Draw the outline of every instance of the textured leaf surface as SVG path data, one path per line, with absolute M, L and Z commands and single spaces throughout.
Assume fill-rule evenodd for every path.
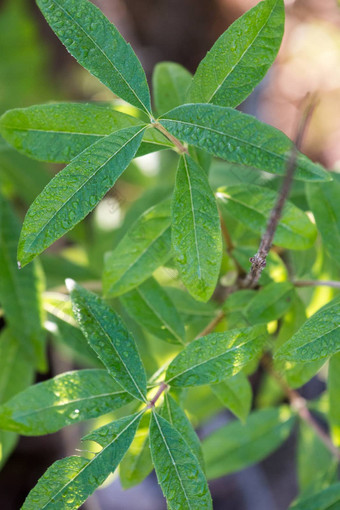
M 283 359 L 289 361 L 296 361 L 301 362 L 321 360 L 330 356 L 340 351 L 340 297 L 337 297 L 322 308 L 311 317 L 306 322 L 290 340 L 285 343 L 277 352 L 275 356 L 278 359 Z
M 71 297 L 74 314 L 83 332 L 89 343 L 98 356 L 102 361 L 114 379 L 127 391 L 137 399 L 144 401 L 146 393 L 146 375 L 134 340 L 132 336 L 127 330 L 121 318 L 101 299 L 91 292 L 86 290 L 71 281 L 67 283 L 71 292 Z
M 200 167 L 189 156 L 184 155 L 180 160 L 176 178 L 175 188 L 172 203 L 172 243 L 175 260 L 183 282 L 195 299 L 202 301 L 208 301 L 216 286 L 219 274 L 222 255 L 222 243 L 220 221 L 215 199 L 208 182 L 206 172 Z
M 252 399 L 252 388 L 246 376 L 241 371 L 239 373 L 225 380 L 218 384 L 215 384 L 210 387 L 212 391 L 222 403 L 226 407 L 232 411 L 237 417 L 243 421 L 246 419 L 250 411 Z
M 185 332 L 183 323 L 179 314 L 173 303 L 161 285 L 154 279 L 150 278 L 138 287 L 121 297 L 121 301 L 128 312 L 135 321 L 140 325 L 144 327 L 158 338 L 177 344 L 184 344 Z
M 188 94 L 190 102 L 211 103 L 218 105 L 235 107 L 245 99 L 262 79 L 273 62 L 280 46 L 283 34 L 284 24 L 284 5 L 282 0 L 268 0 L 261 2 L 238 19 L 222 34 L 200 64 L 194 76 L 193 82 Z
M 151 453 L 158 481 L 167 500 L 169 509 L 194 510 L 201 510 L 212 509 L 212 504 L 207 482 L 197 459 L 190 449 L 183 437 L 169 422 L 154 412 L 151 419 L 150 432 L 150 439 Z
M 61 509 L 66 510 L 76 510 L 105 480 L 116 468 L 131 444 L 140 420 L 140 413 L 110 423 L 88 435 L 82 439 L 96 441 L 103 449 L 90 460 L 75 456 L 65 458 L 54 463 L 39 480 L 36 486 L 30 493 L 22 506 L 22 510 L 34 510 L 38 508 L 49 510 Z
M 265 231 L 270 213 L 276 202 L 278 194 L 269 189 L 249 184 L 247 185 L 231 186 L 218 191 L 218 200 L 222 207 L 231 215 L 251 230 L 262 235 Z M 306 214 L 290 202 L 286 202 L 279 224 L 274 237 L 274 243 L 285 248 L 297 250 L 304 250 L 312 246 L 317 236 L 317 230 Z
M 333 183 L 315 184 L 310 184 L 306 187 L 308 202 L 314 215 L 318 229 L 320 233 L 326 249 L 331 257 L 340 264 L 340 210 L 339 206 L 340 196 L 340 175 L 334 174 Z
M 291 306 L 294 290 L 294 286 L 289 282 L 281 282 L 279 283 L 273 282 L 262 289 L 252 298 L 245 310 L 245 315 L 252 325 L 253 324 L 267 323 L 271 321 L 276 320 L 283 316 Z
M 41 283 L 38 276 L 37 267 L 32 266 L 19 271 L 16 262 L 16 251 L 20 228 L 19 223 L 13 212 L 9 203 L 0 195 L 0 302 L 5 314 L 6 321 L 12 330 L 13 334 L 17 339 L 23 352 L 37 363 L 39 369 L 45 369 L 45 356 L 44 351 L 45 335 L 42 328 L 42 315 L 40 298 L 39 294 Z
M 118 131 L 100 140 L 91 146 L 78 156 L 63 170 L 54 177 L 30 207 L 25 219 L 18 246 L 18 258 L 22 266 L 28 263 L 38 254 L 71 229 L 89 213 L 114 184 L 133 158 L 141 142 L 143 128 L 137 126 Z
M 170 62 L 161 62 L 155 66 L 153 77 L 153 88 L 155 105 L 158 115 L 161 115 L 185 102 L 187 91 L 192 79 L 192 74 L 182 66 L 176 63 Z
M 340 507 L 340 482 L 332 485 L 326 489 L 318 493 L 308 497 L 297 500 L 290 508 L 290 510 L 338 510 Z
M 14 431 L 24 435 L 41 435 L 51 433 L 69 425 L 108 413 L 132 401 L 132 396 L 113 380 L 106 370 L 96 369 L 86 369 L 78 371 L 67 372 L 52 379 L 32 386 L 15 396 L 0 407 L 0 427 L 5 429 Z
M 166 393 L 164 397 L 164 402 L 159 414 L 164 418 L 180 433 L 192 452 L 199 462 L 204 471 L 204 464 L 200 441 L 196 433 L 185 412 L 169 393 Z
M 120 480 L 123 488 L 127 489 L 139 484 L 148 476 L 153 469 L 150 448 L 149 438 L 150 412 L 143 415 L 134 439 L 130 447 L 119 466 L 119 470 Z
M 166 381 L 175 387 L 184 387 L 221 382 L 226 378 L 236 374 L 261 351 L 266 339 L 265 332 L 265 328 L 261 326 L 257 326 L 253 328 L 236 329 L 220 333 L 213 333 L 207 336 L 195 340 L 176 356 L 169 366 L 166 373 Z
M 96 6 L 87 0 L 36 0 L 48 23 L 73 57 L 92 74 L 96 77 L 113 92 L 126 101 L 146 112 L 150 112 L 150 95 L 144 71 L 132 48 L 122 37 L 116 28 L 109 21 Z
M 105 260 L 105 267 L 103 277 L 103 285 L 105 294 L 109 296 L 116 296 L 124 293 L 136 287 L 151 276 L 154 271 L 163 264 L 168 261 L 171 256 L 170 207 L 170 201 L 165 201 L 160 203 L 144 212 L 131 227 L 127 232 L 114 251 L 109 253 Z
M 261 170 L 280 175 L 284 175 L 292 144 L 288 137 L 278 130 L 257 120 L 253 117 L 230 108 L 207 104 L 188 104 L 176 108 L 162 117 L 159 122 L 172 134 L 181 140 L 201 148 L 214 155 L 232 162 L 255 167 Z M 326 181 L 331 179 L 330 175 L 319 165 L 312 162 L 306 156 L 299 154 L 297 158 L 297 167 L 295 175 L 296 179 L 311 181 Z
M 279 408 L 271 408 L 254 412 L 249 417 L 244 425 L 238 421 L 233 422 L 221 428 L 214 432 L 204 440 L 202 444 L 204 457 L 206 465 L 206 471 L 208 479 L 217 478 L 238 471 L 263 459 L 276 449 L 286 440 L 290 433 L 294 420 L 291 412 L 289 408 L 284 406 Z
M 328 382 L 329 402 L 329 420 L 331 428 L 332 437 L 333 441 L 337 447 L 340 447 L 340 353 L 339 353 L 331 357 L 329 364 Z
M 53 162 L 68 163 L 91 145 L 103 137 L 121 129 L 144 124 L 142 121 L 113 109 L 112 107 L 93 104 L 71 103 L 57 103 L 32 106 L 27 108 L 10 110 L 3 115 L 0 120 L 0 129 L 3 137 L 18 150 L 29 156 L 45 161 Z

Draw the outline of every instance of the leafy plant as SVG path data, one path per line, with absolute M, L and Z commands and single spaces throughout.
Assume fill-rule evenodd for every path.
M 44 305 L 53 334 L 93 367 L 72 371 L 27 388 L 32 378 L 11 392 L 6 389 L 16 384 L 2 372 L 0 388 L 6 387 L 0 408 L 0 428 L 7 432 L 33 436 L 55 432 L 65 426 L 109 414 L 106 422 L 83 437 L 92 453 L 60 459 L 48 469 L 24 502 L 23 509 L 77 509 L 118 466 L 125 489 L 141 482 L 154 468 L 169 509 L 200 510 L 213 508 L 207 480 L 235 472 L 263 459 L 284 442 L 299 419 L 298 475 L 301 493 L 291 509 L 335 509 L 340 503 L 336 471 L 339 458 L 339 403 L 340 299 L 332 291 L 340 287 L 337 281 L 302 281 L 298 277 L 338 276 L 340 225 L 337 208 L 339 178 L 304 156 L 282 132 L 234 108 L 248 96 L 270 68 L 280 47 L 284 26 L 284 0 L 264 0 L 231 25 L 202 60 L 194 76 L 177 64 L 165 62 L 157 65 L 153 76 L 154 110 L 144 70 L 134 52 L 104 15 L 89 0 L 36 0 L 49 25 L 77 61 L 131 107 L 118 108 L 115 104 L 53 103 L 9 110 L 0 119 L 1 136 L 21 153 L 46 162 L 67 163 L 37 197 L 27 212 L 18 243 L 18 272 L 12 263 L 19 230 L 5 197 L 0 199 L 0 297 L 13 338 L 6 332 L 0 346 L 15 368 L 24 363 L 45 369 L 44 332 L 34 265 L 27 265 L 85 218 L 130 168 L 133 158 L 170 149 L 178 160 L 175 182 L 133 204 L 114 249 L 106 254 L 102 274 L 103 298 L 87 289 L 85 280 L 93 280 L 93 273 L 76 265 L 63 266 L 85 283 L 82 287 L 70 278 L 66 281 L 73 309 L 65 296 L 44 294 Z M 330 357 L 328 390 L 331 439 L 311 414 L 308 403 L 294 390 L 314 376 Z M 226 407 L 238 418 L 203 439 L 202 446 L 184 409 L 188 410 L 197 425 L 210 415 L 204 404 L 204 390 L 217 410 Z M 279 406 L 266 393 L 266 408 L 252 411 L 252 388 L 248 378 L 260 365 L 279 389 Z M 330 287 L 332 292 L 310 314 L 314 289 L 318 283 Z M 318 258 L 316 265 L 299 275 L 299 262 L 308 250 Z M 319 470 L 309 468 L 320 458 L 326 459 Z M 302 206 L 293 193 L 298 189 L 303 196 Z M 314 443 L 312 454 L 304 445 Z M 299 297 L 299 286 L 308 288 Z M 96 279 L 99 267 L 92 267 Z M 291 201 L 285 201 L 291 188 Z

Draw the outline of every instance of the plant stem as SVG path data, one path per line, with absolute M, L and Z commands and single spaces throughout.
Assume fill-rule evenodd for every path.
M 311 280 L 309 280 L 303 280 L 299 281 L 295 281 L 293 282 L 294 286 L 298 287 L 319 286 L 325 286 L 340 289 L 340 281 L 317 280 L 315 281 Z
M 159 398 L 165 390 L 167 390 L 169 386 L 164 382 L 163 381 L 160 385 L 158 390 L 154 397 L 149 401 L 147 405 L 147 409 L 150 409 L 154 407 Z
M 187 148 L 175 137 L 164 128 L 160 123 L 156 122 L 152 124 L 153 127 L 157 129 L 167 138 L 174 144 L 180 154 L 189 154 Z
M 287 163 L 287 168 L 286 172 L 279 195 L 270 215 L 265 232 L 262 237 L 258 252 L 249 260 L 252 264 L 250 271 L 242 283 L 245 288 L 254 288 L 257 284 L 262 272 L 266 265 L 266 260 L 273 242 L 274 236 L 282 214 L 283 209 L 290 192 L 296 167 L 296 162 L 299 150 L 308 124 L 315 107 L 315 101 L 311 101 L 307 108 L 299 126 L 295 144 L 293 144 L 289 159 Z
M 329 436 L 322 428 L 312 415 L 307 406 L 307 401 L 296 391 L 289 387 L 289 386 L 286 382 L 274 369 L 269 355 L 265 355 L 262 359 L 261 364 L 265 369 L 278 383 L 289 401 L 291 407 L 296 411 L 300 418 L 308 424 L 315 432 L 320 439 L 331 453 L 335 457 L 340 461 L 340 451 L 333 443 Z
M 207 335 L 211 333 L 215 328 L 223 319 L 225 315 L 223 311 L 219 311 L 218 315 L 196 336 L 196 339 Z

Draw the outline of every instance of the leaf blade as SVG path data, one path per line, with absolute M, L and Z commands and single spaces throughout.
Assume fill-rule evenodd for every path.
M 187 90 L 191 82 L 192 78 L 192 74 L 182 66 L 173 62 L 160 62 L 155 67 L 152 82 L 153 82 L 154 98 L 156 109 L 159 116 L 185 102 Z
M 224 406 L 231 410 L 241 421 L 245 421 L 250 411 L 252 399 L 252 388 L 247 378 L 242 371 L 218 384 L 211 385 L 211 389 Z

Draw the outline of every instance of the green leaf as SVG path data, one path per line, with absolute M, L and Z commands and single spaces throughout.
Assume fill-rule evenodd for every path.
M 332 483 L 337 467 L 337 463 L 330 452 L 311 426 L 301 420 L 299 424 L 299 433 L 297 457 L 297 473 L 300 493 L 308 494 L 317 492 Z
M 284 27 L 284 5 L 282 0 L 268 0 L 261 2 L 238 19 L 220 36 L 199 66 L 194 76 L 188 95 L 191 102 L 206 103 L 212 103 L 218 105 L 235 107 L 243 101 L 263 78 L 275 59 L 281 43 Z
M 262 289 L 252 298 L 245 310 L 245 315 L 251 324 L 256 324 L 267 323 L 271 321 L 276 320 L 283 316 L 291 306 L 294 292 L 294 286 L 289 282 L 281 282 L 279 283 L 273 282 Z
M 292 143 L 286 135 L 271 126 L 263 123 L 251 116 L 229 108 L 208 104 L 188 104 L 176 108 L 162 117 L 159 121 L 170 133 L 183 141 L 203 149 L 212 154 L 232 162 L 255 167 L 261 170 L 280 175 L 285 175 L 287 163 L 292 147 Z M 311 181 L 329 181 L 332 177 L 319 165 L 314 163 L 302 154 L 298 154 L 297 161 L 297 168 L 295 174 L 296 179 Z
M 153 469 L 149 440 L 149 429 L 151 414 L 146 412 L 142 417 L 139 427 L 129 449 L 123 459 L 119 467 L 119 471 L 120 479 L 123 489 L 127 489 L 139 484 L 150 474 Z
M 185 412 L 173 398 L 167 392 L 164 397 L 164 403 L 160 410 L 160 415 L 170 423 L 181 435 L 198 461 L 203 471 L 204 471 L 204 463 L 203 456 L 199 439 Z
M 155 104 L 158 115 L 161 115 L 174 108 L 184 103 L 186 98 L 188 88 L 192 80 L 192 74 L 179 64 L 171 62 L 161 62 L 156 65 L 154 70 L 153 79 L 152 78 Z
M 226 407 L 232 411 L 240 420 L 245 421 L 251 409 L 252 397 L 252 388 L 247 378 L 242 371 L 239 373 L 225 380 L 218 384 L 215 384 L 210 387 L 212 391 L 222 403 Z
M 95 142 L 107 135 L 124 128 L 144 125 L 142 121 L 113 109 L 113 107 L 94 104 L 68 103 L 58 103 L 54 104 L 37 105 L 27 108 L 10 110 L 3 115 L 0 120 L 0 128 L 2 136 L 19 151 L 29 156 L 44 161 L 53 162 L 68 163 Z
M 340 353 L 339 353 L 331 357 L 329 364 L 328 381 L 329 402 L 330 404 L 329 415 L 329 419 L 332 437 L 333 441 L 336 446 L 340 448 Z
M 305 323 L 292 338 L 281 346 L 276 353 L 275 358 L 290 361 L 304 362 L 320 360 L 328 357 L 340 351 L 340 295 L 318 311 L 309 319 Z
M 124 293 L 136 287 L 151 276 L 154 271 L 163 264 L 167 262 L 171 256 L 170 207 L 170 201 L 164 201 L 151 208 L 144 212 L 130 228 L 113 252 L 110 252 L 105 259 L 105 267 L 103 275 L 103 283 L 104 293 L 108 296 L 116 296 Z
M 124 129 L 116 132 L 98 141 L 75 158 L 65 169 L 55 176 L 32 204 L 26 216 L 19 241 L 18 256 L 21 266 L 25 265 L 59 238 L 71 229 L 89 213 L 114 184 L 133 158 L 141 142 L 143 128 L 139 126 Z
M 251 230 L 262 235 L 265 231 L 270 213 L 276 202 L 278 194 L 271 190 L 258 186 L 248 184 L 244 185 L 232 186 L 218 190 L 217 197 L 223 209 Z M 274 244 L 290 249 L 297 250 L 304 250 L 311 247 L 315 241 L 317 235 L 317 231 L 315 225 L 310 220 L 306 214 L 290 202 L 286 202 L 284 208 L 283 213 L 275 233 L 274 240 Z
M 139 325 L 144 327 L 158 338 L 160 338 L 171 343 L 180 344 L 184 344 L 185 330 L 181 318 L 173 303 L 163 288 L 154 278 L 150 278 L 142 284 L 121 297 L 121 302 L 131 316 Z
M 180 273 L 183 282 L 193 297 L 200 301 L 208 301 L 216 286 L 220 269 L 222 254 L 222 243 L 220 221 L 215 199 L 208 182 L 207 176 L 203 169 L 196 164 L 189 156 L 183 155 L 180 160 L 176 178 L 175 188 L 172 203 L 172 244 L 174 252 L 175 261 Z
M 22 510 L 35 510 L 39 507 L 45 510 L 53 510 L 57 508 L 65 510 L 76 510 L 105 480 L 117 467 L 132 442 L 141 417 L 141 412 L 108 424 L 84 437 L 83 440 L 89 440 L 97 442 L 103 448 L 89 460 L 74 456 L 65 458 L 54 463 L 39 480 L 36 486 L 30 493 L 22 506 Z
M 340 482 L 332 485 L 326 489 L 318 493 L 308 497 L 299 499 L 291 506 L 290 505 L 290 510 L 338 510 L 340 507 Z
M 235 421 L 221 428 L 214 432 L 204 440 L 202 444 L 206 467 L 206 471 L 208 479 L 217 478 L 243 469 L 263 459 L 276 449 L 286 440 L 290 433 L 294 420 L 291 410 L 285 406 L 278 408 L 271 408 L 253 412 L 248 418 L 245 424 Z
M 310 184 L 306 187 L 308 202 L 314 215 L 318 229 L 321 235 L 324 244 L 329 254 L 334 260 L 340 264 L 340 213 L 339 209 L 340 193 L 340 176 L 334 172 L 333 182 L 322 184 Z
M 117 314 L 101 299 L 91 292 L 84 289 L 71 280 L 67 280 L 67 285 L 70 291 L 73 309 L 74 314 L 86 338 L 90 345 L 104 364 L 112 377 L 127 391 L 133 396 L 140 400 L 145 401 L 146 391 L 146 375 L 134 340 L 132 336 L 127 330 L 123 322 Z
M 154 464 L 158 481 L 167 500 L 168 508 L 172 509 L 191 510 L 196 509 L 205 510 L 212 509 L 212 504 L 207 482 L 204 474 L 197 459 L 179 432 L 166 420 L 153 411 L 151 420 L 150 431 L 150 443 L 152 459 Z
M 150 95 L 144 71 L 139 61 L 131 47 L 98 8 L 87 0 L 37 0 L 38 5 L 50 26 L 74 58 L 113 92 L 126 101 L 147 113 L 151 112 Z
M 191 386 L 221 382 L 225 379 L 236 374 L 261 351 L 266 340 L 266 329 L 262 326 L 258 326 L 251 328 L 235 329 L 221 333 L 213 333 L 207 336 L 195 340 L 176 356 L 169 366 L 166 373 L 166 382 L 175 387 L 182 387 Z
M 32 386 L 16 395 L 0 407 L 0 428 L 17 432 L 23 435 L 33 436 L 46 434 L 55 432 L 66 426 L 103 415 L 132 401 L 132 397 L 116 382 L 112 378 L 106 370 L 96 369 L 87 369 L 78 371 L 68 372 L 47 381 Z
M 45 336 L 42 325 L 43 317 L 40 298 L 40 293 L 42 285 L 36 265 L 18 271 L 16 260 L 16 250 L 20 229 L 19 223 L 7 200 L 0 194 L 0 301 L 8 324 L 19 343 L 23 353 L 36 363 L 39 370 L 46 370 L 45 349 Z

